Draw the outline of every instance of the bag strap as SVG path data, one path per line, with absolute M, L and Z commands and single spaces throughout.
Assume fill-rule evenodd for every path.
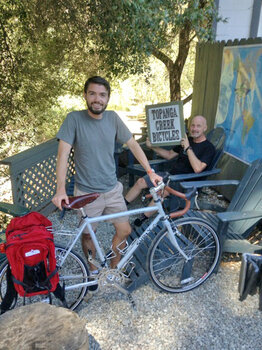
M 46 285 L 46 287 L 41 286 L 37 284 L 36 285 L 38 288 L 43 290 L 47 289 L 49 292 L 50 288 L 47 287 L 47 283 L 47 282 L 51 280 L 52 277 L 54 277 L 58 270 L 57 266 L 53 271 L 46 279 L 43 283 Z M 12 275 L 12 278 L 13 282 L 19 285 L 22 285 L 25 290 L 27 286 L 28 287 L 26 283 L 23 282 L 18 280 Z

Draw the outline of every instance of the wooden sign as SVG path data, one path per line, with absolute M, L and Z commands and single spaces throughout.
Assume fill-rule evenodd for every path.
M 160 146 L 175 145 L 180 144 L 181 140 L 185 135 L 185 127 L 183 115 L 183 107 L 182 102 L 176 102 L 164 103 L 153 105 L 146 105 L 146 113 L 148 132 L 149 139 L 153 146 Z

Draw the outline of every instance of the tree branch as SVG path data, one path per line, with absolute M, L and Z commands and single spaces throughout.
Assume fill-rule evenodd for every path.
M 173 66 L 173 62 L 169 57 L 159 50 L 157 49 L 153 49 L 153 50 L 152 54 L 158 59 L 164 63 L 167 68 L 167 69 L 169 72 L 172 66 Z
M 184 105 L 192 100 L 193 94 L 192 92 L 189 96 L 188 96 L 183 100 L 182 101 L 183 105 Z

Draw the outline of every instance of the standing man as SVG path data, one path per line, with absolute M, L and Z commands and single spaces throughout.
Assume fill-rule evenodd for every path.
M 111 111 L 105 111 L 110 97 L 110 84 L 103 77 L 95 76 L 87 80 L 84 87 L 84 96 L 87 106 L 86 110 L 72 112 L 68 114 L 57 135 L 59 142 L 57 162 L 57 191 L 52 201 L 61 211 L 61 203 L 64 199 L 67 204 L 68 200 L 65 187 L 68 158 L 72 147 L 74 147 L 74 156 L 76 173 L 75 176 L 75 195 L 81 195 L 98 191 L 100 195 L 96 200 L 85 207 L 87 215 L 91 217 L 107 214 L 115 213 L 127 210 L 125 202 L 122 194 L 123 187 L 121 183 L 117 181 L 114 155 L 115 141 L 123 144 L 126 143 L 129 148 L 146 171 L 150 179 L 154 185 L 163 179 L 153 172 L 144 153 L 139 145 L 133 138 L 131 133 L 115 112 Z M 126 239 L 131 232 L 131 228 L 128 222 L 128 217 L 122 217 L 112 221 L 116 231 L 112 241 L 112 248 L 116 256 L 111 261 L 111 267 L 114 268 L 120 260 L 121 257 L 117 247 L 124 248 Z M 93 259 L 95 256 L 95 247 L 88 232 L 84 232 L 82 236 L 82 248 L 85 255 L 91 250 Z M 90 264 L 91 271 L 96 269 L 95 266 Z M 94 231 L 97 224 L 93 224 Z
M 160 156 L 168 160 L 174 159 L 170 172 L 171 175 L 189 173 L 200 173 L 208 168 L 215 154 L 215 148 L 211 142 L 206 139 L 205 132 L 207 129 L 207 124 L 206 120 L 203 116 L 199 115 L 194 117 L 191 121 L 189 128 L 190 137 L 185 136 L 181 141 L 181 145 L 176 146 L 170 150 L 158 147 L 153 147 L 149 140 L 146 141 L 146 145 Z M 152 184 L 148 175 L 138 179 L 134 186 L 128 192 L 125 197 L 127 204 L 133 201 L 141 192 L 144 188 L 152 187 Z M 148 218 L 146 215 L 142 214 L 141 218 L 135 221 L 138 225 Z M 159 173 L 162 177 L 167 174 Z M 150 212 L 146 214 L 150 217 Z M 168 196 L 168 193 L 164 194 Z

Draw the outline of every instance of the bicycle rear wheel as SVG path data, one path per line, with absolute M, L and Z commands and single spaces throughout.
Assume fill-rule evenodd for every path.
M 59 270 L 59 282 L 61 286 L 65 285 L 65 297 L 68 307 L 72 310 L 76 309 L 82 301 L 87 291 L 87 287 L 85 286 L 69 290 L 67 289 L 72 285 L 87 282 L 89 273 L 87 266 L 83 258 L 73 251 L 71 251 L 65 261 L 63 265 Z M 50 299 L 48 295 L 38 295 L 24 298 L 18 295 L 17 300 L 13 299 L 10 309 L 21 306 L 25 304 L 29 304 L 33 303 L 40 302 L 50 303 Z M 0 303 L 6 294 L 7 288 L 7 275 L 8 261 L 6 260 L 0 267 Z M 61 259 L 67 251 L 65 247 L 56 245 L 55 247 L 56 253 L 57 265 L 59 266 Z M 53 305 L 62 306 L 62 302 L 51 293 L 51 302 Z
M 4 298 L 7 293 L 7 284 L 8 286 L 7 280 L 8 276 L 7 278 L 8 263 L 7 259 L 1 264 L 0 269 L 0 301 L 1 305 Z M 17 301 L 16 296 L 16 292 L 12 289 L 11 294 L 9 290 L 8 289 L 8 293 L 10 300 L 9 309 L 13 309 L 16 305 Z
M 68 290 L 69 287 L 76 284 L 84 283 L 88 282 L 89 271 L 86 263 L 84 259 L 74 251 L 71 251 L 67 257 L 63 265 L 59 270 L 59 280 L 62 287 L 63 283 L 65 286 L 65 298 L 69 308 L 72 310 L 76 309 L 79 306 L 87 292 L 88 288 L 87 286 L 83 286 L 78 288 Z M 56 252 L 57 265 L 59 266 L 61 261 L 62 257 L 66 254 L 67 250 L 65 247 L 58 245 L 55 246 Z
M 147 267 L 149 275 L 153 283 L 161 290 L 172 293 L 178 293 L 188 291 L 197 287 L 207 280 L 216 267 L 220 257 L 220 241 L 214 229 L 204 220 L 197 218 L 182 218 L 171 223 L 175 236 L 180 247 L 189 258 L 188 261 L 182 256 L 169 240 L 168 233 L 166 228 L 160 231 L 150 246 L 147 258 Z

